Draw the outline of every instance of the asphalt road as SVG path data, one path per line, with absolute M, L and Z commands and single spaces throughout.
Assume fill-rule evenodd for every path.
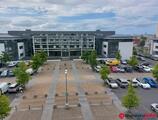
M 152 112 L 150 108 L 150 104 L 154 103 L 158 103 L 158 88 L 144 89 L 143 89 L 139 87 L 134 89 L 136 90 L 138 97 L 139 95 L 140 104 L 138 108 L 137 109 L 138 112 L 143 113 L 150 113 Z M 127 87 L 126 89 L 119 88 L 117 89 L 112 89 L 112 93 L 113 92 L 117 95 L 120 100 L 122 100 L 122 98 L 125 94 L 126 96 L 127 91 Z

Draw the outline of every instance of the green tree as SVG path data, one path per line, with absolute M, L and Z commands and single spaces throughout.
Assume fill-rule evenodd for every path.
M 92 51 L 89 57 L 89 62 L 93 70 L 94 68 L 97 64 L 96 56 L 97 57 L 96 51 Z
M 16 77 L 16 82 L 24 86 L 28 83 L 31 77 L 30 77 L 29 73 L 26 73 L 27 67 L 27 66 L 24 62 L 20 62 L 17 68 L 14 69 L 14 73 Z
M 41 54 L 37 52 L 37 54 L 36 52 L 32 58 L 32 67 L 34 70 L 38 70 L 38 69 L 43 63 L 41 56 Z
M 82 59 L 87 63 L 89 63 L 89 57 L 91 52 L 89 51 L 84 51 L 82 54 L 81 59 Z
M 136 56 L 132 56 L 132 58 L 131 56 L 129 61 L 128 59 L 128 64 L 132 66 L 133 67 L 138 64 L 138 60 L 137 60 Z
M 8 53 L 6 52 L 2 52 L 1 56 L 0 57 L 2 63 L 6 65 L 7 62 L 11 60 L 11 59 Z
M 9 113 L 11 109 L 9 106 L 10 104 L 8 97 L 4 95 L 1 95 L 0 98 L 0 119 L 3 120 Z
M 158 79 L 158 64 L 156 64 L 153 69 L 152 72 L 154 79 L 155 77 L 157 81 Z
M 133 55 L 137 55 L 137 50 L 134 46 L 133 49 Z
M 108 77 L 108 76 L 110 73 L 109 67 L 106 65 L 102 66 L 102 67 L 100 71 L 101 79 L 105 81 Z
M 42 50 L 38 52 L 41 59 L 42 64 L 43 63 L 46 62 L 48 57 L 46 52 Z
M 116 52 L 115 57 L 117 60 L 121 60 L 122 57 L 120 53 L 120 50 Z
M 137 95 L 132 85 L 132 83 L 130 83 L 128 87 L 127 95 L 124 96 L 122 100 L 122 102 L 123 106 L 127 108 L 129 113 L 130 112 L 131 112 L 132 107 L 133 108 L 137 108 L 135 107 L 139 106 L 139 100 Z

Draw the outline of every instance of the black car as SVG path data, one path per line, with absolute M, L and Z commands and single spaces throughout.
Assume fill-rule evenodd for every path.
M 138 72 L 144 72 L 144 71 L 143 67 L 138 65 L 139 66 L 134 66 L 134 70 Z
M 124 67 L 125 71 L 129 73 L 132 73 L 133 72 L 133 68 L 131 66 L 128 66 Z
M 147 62 L 145 62 L 140 65 L 148 66 L 151 66 L 151 63 Z

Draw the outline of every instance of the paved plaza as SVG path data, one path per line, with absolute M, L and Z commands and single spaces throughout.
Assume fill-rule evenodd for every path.
M 75 60 L 73 61 L 50 61 L 42 67 L 42 71 L 33 77 L 28 86 L 26 92 L 18 98 L 19 102 L 15 107 L 12 103 L 12 111 L 8 119 L 11 120 L 105 120 L 105 118 L 108 120 L 119 120 L 118 115 L 120 111 L 117 107 L 113 104 L 112 97 L 106 90 L 106 88 L 103 84 L 103 82 L 100 78 L 98 73 L 93 72 L 90 68 L 91 67 L 80 60 Z M 65 88 L 66 90 L 65 83 L 65 69 L 69 70 L 68 71 L 67 76 L 67 84 L 69 108 L 65 110 Z

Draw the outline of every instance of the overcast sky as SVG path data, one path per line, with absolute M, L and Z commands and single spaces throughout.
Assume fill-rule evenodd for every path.
M 119 34 L 137 34 L 150 33 L 155 34 L 156 30 L 156 26 L 158 22 L 158 0 L 0 0 L 0 32 L 6 32 L 9 30 L 22 30 L 26 29 L 39 30 L 94 30 L 98 29 L 103 30 L 115 30 Z

